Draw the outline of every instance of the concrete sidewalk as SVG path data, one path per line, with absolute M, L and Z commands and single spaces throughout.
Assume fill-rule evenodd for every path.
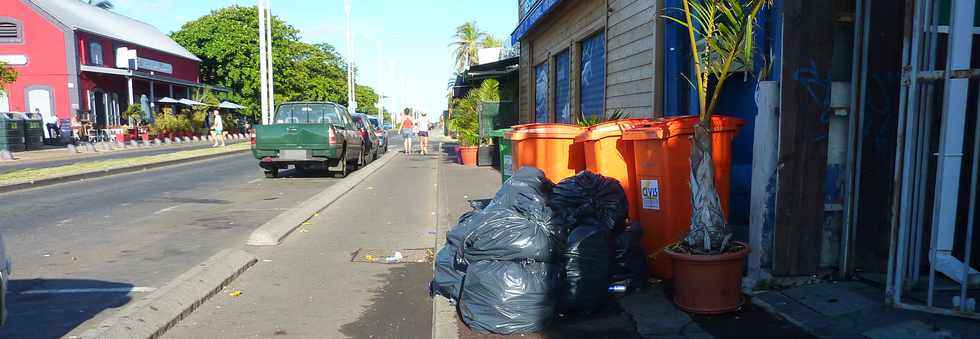
M 0 160 L 0 173 L 4 173 L 27 169 L 52 167 L 68 165 L 82 162 L 125 158 L 164 154 L 182 151 L 207 148 L 211 146 L 212 141 L 203 139 L 199 141 L 179 144 L 175 143 L 158 145 L 145 145 L 134 147 L 127 144 L 124 148 L 120 148 L 116 143 L 107 144 L 113 147 L 107 150 L 100 144 L 93 144 L 95 152 L 88 151 L 85 146 L 77 146 L 79 153 L 71 153 L 66 147 L 48 148 L 41 150 L 12 153 L 16 160 Z M 249 141 L 246 139 L 236 139 L 226 138 L 227 145 Z
M 432 276 L 431 263 L 408 263 L 390 264 L 353 262 L 353 254 L 359 250 L 363 253 L 367 251 L 417 253 L 433 247 L 435 235 L 436 203 L 436 174 L 439 158 L 434 156 L 394 154 L 394 159 L 294 232 L 279 246 L 247 247 L 260 260 L 256 265 L 166 334 L 169 338 L 232 338 L 285 336 L 303 338 L 429 338 L 431 333 L 431 304 L 427 294 L 427 285 Z

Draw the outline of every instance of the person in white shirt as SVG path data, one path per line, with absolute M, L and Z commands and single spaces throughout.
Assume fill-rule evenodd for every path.
M 225 140 L 223 132 L 223 122 L 219 110 L 215 109 L 214 111 L 214 118 L 213 127 L 215 135 L 215 143 L 212 147 L 218 147 L 219 145 L 223 147 L 226 146 Z
M 418 134 L 419 138 L 420 151 L 422 155 L 426 155 L 428 146 L 429 134 L 429 121 L 426 114 L 423 114 L 420 120 L 417 125 Z

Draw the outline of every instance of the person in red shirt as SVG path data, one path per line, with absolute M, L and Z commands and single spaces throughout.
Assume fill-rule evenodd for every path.
M 403 116 L 401 120 L 401 129 L 400 131 L 403 138 L 403 142 L 404 150 L 405 154 L 412 154 L 412 139 L 414 135 L 414 122 L 411 117 L 410 113 L 412 112 L 407 107 L 404 111 Z

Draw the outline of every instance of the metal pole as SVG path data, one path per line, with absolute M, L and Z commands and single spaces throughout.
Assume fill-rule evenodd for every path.
M 383 116 L 384 108 L 384 81 L 383 70 L 384 66 L 383 57 L 384 56 L 383 49 L 383 42 L 379 40 L 377 44 L 379 57 L 378 60 L 378 84 L 379 104 L 378 119 L 382 126 L 384 122 Z
M 973 155 L 973 162 L 972 167 L 967 228 L 966 237 L 964 238 L 965 246 L 965 252 L 963 258 L 962 279 L 960 289 L 960 312 L 969 312 L 967 298 L 967 286 L 969 282 L 970 265 L 972 257 L 972 247 L 975 224 L 975 210 L 977 194 L 978 176 L 978 170 L 980 170 L 980 107 L 978 105 L 974 132 Z M 978 104 L 980 104 L 980 96 L 978 96 Z
M 351 27 L 351 0 L 345 0 L 344 8 L 346 19 L 346 38 L 347 50 L 348 96 L 348 107 L 352 112 L 357 110 L 354 75 L 355 77 L 354 66 L 353 37 Z
M 845 228 L 842 233 L 842 253 L 840 259 L 840 268 L 839 277 L 846 277 L 851 270 L 850 266 L 853 236 L 855 213 L 858 197 L 856 193 L 855 181 L 860 177 L 860 172 L 855 170 L 858 150 L 855 146 L 861 137 L 858 133 L 857 122 L 859 115 L 859 97 L 863 97 L 864 79 L 866 73 L 865 66 L 867 42 L 864 31 L 866 21 L 870 21 L 865 16 L 863 0 L 856 0 L 856 11 L 854 29 L 853 56 L 851 78 L 852 83 L 849 109 L 848 140 L 849 145 L 848 149 L 849 153 L 846 166 L 848 179 L 845 184 L 845 194 L 847 201 L 844 211 L 844 218 Z
M 134 95 L 133 82 L 133 78 L 131 77 L 127 77 L 128 98 L 128 104 L 133 106 L 134 102 Z M 95 116 L 94 112 L 94 108 L 93 111 L 93 116 Z
M 266 32 L 265 14 L 265 0 L 258 0 L 259 48 L 260 70 L 260 88 L 261 95 L 260 100 L 262 124 L 264 125 L 270 123 L 268 104 L 268 79 L 266 74 L 267 72 L 266 37 L 265 30 Z
M 275 102 L 274 65 L 274 61 L 273 46 L 274 42 L 272 33 L 274 26 L 274 21 L 271 12 L 271 0 L 265 0 L 266 27 L 267 68 L 268 100 L 268 105 L 270 124 L 276 109 Z

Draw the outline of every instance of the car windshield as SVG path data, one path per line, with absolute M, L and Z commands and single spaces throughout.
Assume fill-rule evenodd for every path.
M 337 124 L 342 124 L 343 122 L 335 106 L 331 104 L 285 104 L 280 106 L 276 114 L 275 119 L 275 124 L 322 124 L 326 123 Z
M 373 128 L 378 129 L 380 128 L 380 124 L 378 120 L 375 118 L 369 118 L 368 120 L 373 127 Z

